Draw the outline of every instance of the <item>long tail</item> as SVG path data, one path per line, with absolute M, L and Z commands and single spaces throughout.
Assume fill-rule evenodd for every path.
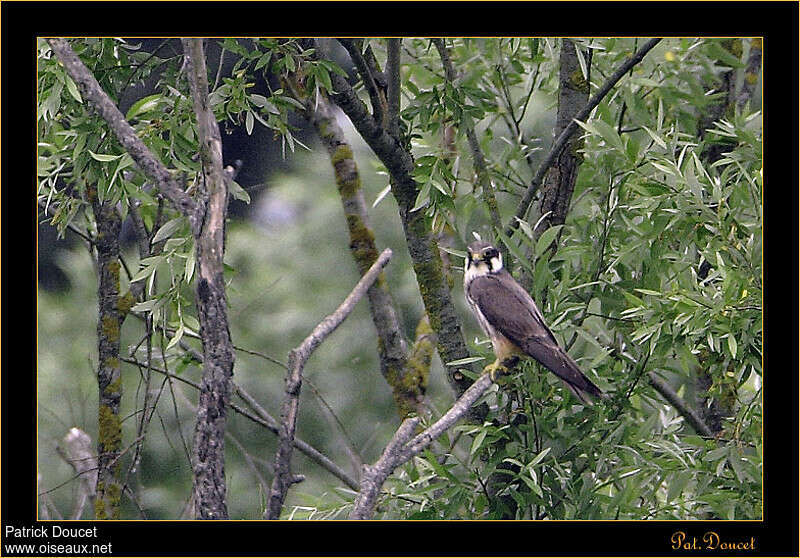
M 559 346 L 547 341 L 543 342 L 540 338 L 529 338 L 522 348 L 531 356 L 561 379 L 582 403 L 589 405 L 593 404 L 591 397 L 603 398 L 605 394 L 583 373 L 573 359 Z

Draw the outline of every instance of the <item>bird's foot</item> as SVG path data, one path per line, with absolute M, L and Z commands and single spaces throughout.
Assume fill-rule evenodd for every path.
M 493 383 L 497 383 L 500 377 L 509 375 L 519 361 L 518 357 L 514 356 L 504 360 L 502 362 L 498 359 L 493 363 L 484 367 L 484 373 L 488 373 Z

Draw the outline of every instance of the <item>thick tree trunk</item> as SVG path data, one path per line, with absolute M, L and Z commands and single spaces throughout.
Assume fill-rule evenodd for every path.
M 184 49 L 188 63 L 194 107 L 198 122 L 198 134 L 207 202 L 205 215 L 199 234 L 195 235 L 197 259 L 197 280 L 196 299 L 204 357 L 203 374 L 195 428 L 193 464 L 194 473 L 193 492 L 196 517 L 200 519 L 228 519 L 224 465 L 225 433 L 233 370 L 234 352 L 228 324 L 223 268 L 225 220 L 228 196 L 226 180 L 222 165 L 222 147 L 218 124 L 208 104 L 208 81 L 201 39 L 184 40 Z

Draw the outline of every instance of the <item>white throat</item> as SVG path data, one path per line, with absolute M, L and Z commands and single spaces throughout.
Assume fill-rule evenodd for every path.
M 479 260 L 470 262 L 469 255 L 465 262 L 464 284 L 467 285 L 475 278 L 499 271 L 503 268 L 502 254 L 498 254 L 498 255 L 490 259 L 488 264 L 484 260 Z

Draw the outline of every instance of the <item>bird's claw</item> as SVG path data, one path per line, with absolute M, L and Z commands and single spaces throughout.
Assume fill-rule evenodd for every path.
M 497 383 L 500 377 L 509 375 L 518 362 L 520 360 L 516 357 L 512 357 L 501 362 L 498 360 L 484 368 L 484 373 L 488 373 L 490 378 L 493 383 Z

